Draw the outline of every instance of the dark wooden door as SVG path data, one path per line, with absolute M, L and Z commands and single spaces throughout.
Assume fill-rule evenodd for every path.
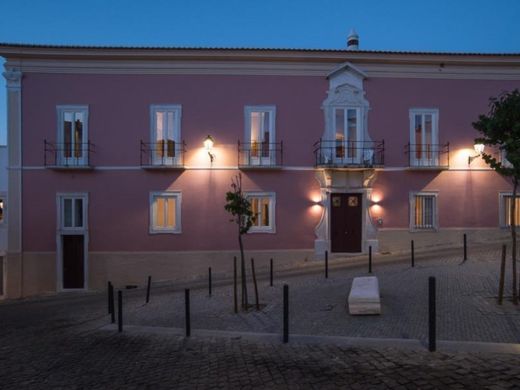
M 361 194 L 352 193 L 354 194 L 331 194 L 331 252 L 361 252 L 362 228 L 362 199 Z
M 84 235 L 63 235 L 62 240 L 63 275 L 63 289 L 77 289 L 84 288 Z

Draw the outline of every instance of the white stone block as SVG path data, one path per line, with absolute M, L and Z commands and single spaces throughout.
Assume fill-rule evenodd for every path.
M 368 277 L 358 277 L 353 279 L 351 290 L 348 298 L 349 310 L 350 314 L 355 315 L 377 315 L 381 313 L 381 309 L 379 289 L 378 279 L 374 276 Z

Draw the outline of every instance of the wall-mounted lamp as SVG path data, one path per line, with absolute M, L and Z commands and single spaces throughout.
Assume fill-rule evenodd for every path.
M 203 144 L 204 146 L 207 151 L 210 158 L 210 162 L 213 163 L 215 156 L 212 152 L 214 141 L 213 137 L 210 135 L 209 135 L 204 139 Z
M 474 145 L 474 149 L 477 154 L 473 156 L 468 156 L 468 165 L 470 165 L 474 159 L 475 159 L 481 156 L 481 155 L 484 151 L 485 147 L 485 145 L 480 143 L 478 143 Z

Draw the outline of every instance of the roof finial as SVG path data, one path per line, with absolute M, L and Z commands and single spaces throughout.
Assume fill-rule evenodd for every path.
M 347 38 L 347 49 L 350 50 L 359 50 L 359 36 L 355 30 L 356 29 L 352 28 Z

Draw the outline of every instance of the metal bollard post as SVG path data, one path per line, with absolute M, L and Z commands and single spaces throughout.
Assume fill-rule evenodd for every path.
M 371 273 L 372 273 L 372 248 L 373 247 L 369 246 L 369 267 L 368 272 Z
M 273 260 L 271 257 L 270 262 L 270 285 L 272 288 L 273 284 Z
M 235 255 L 234 257 L 233 267 L 234 281 L 234 312 L 237 313 L 238 313 L 238 306 L 237 287 L 237 259 Z
M 190 337 L 191 335 L 190 311 L 190 291 L 189 289 L 185 289 L 185 331 L 186 337 Z
M 429 279 L 429 351 L 433 353 L 436 349 L 436 281 L 435 277 L 430 276 Z
M 285 284 L 283 287 L 283 343 L 288 343 L 289 337 L 289 286 Z
M 505 269 L 506 261 L 506 245 L 502 245 L 501 261 L 501 265 L 499 279 L 498 301 L 498 305 L 502 305 L 503 301 L 504 289 Z
M 213 296 L 212 295 L 212 270 L 210 266 L 208 269 L 208 281 L 209 297 Z
M 123 330 L 123 300 L 122 291 L 120 290 L 118 290 L 118 331 L 120 334 Z
M 254 258 L 251 258 L 251 267 L 253 280 L 255 293 L 255 296 L 256 310 L 260 310 L 259 298 L 258 293 L 258 289 L 256 277 L 255 267 Z
M 414 240 L 411 240 L 411 265 L 413 268 L 415 264 L 414 251 Z
M 149 303 L 150 298 L 151 284 L 151 276 L 148 276 L 147 288 L 146 299 L 146 303 Z
M 108 281 L 107 285 L 108 303 L 108 314 L 112 314 L 113 310 L 114 310 L 113 305 L 113 292 L 112 285 L 110 281 Z
M 464 250 L 464 261 L 468 260 L 467 259 L 467 236 L 464 232 L 463 238 Z
M 325 278 L 328 278 L 328 252 L 326 249 L 325 254 Z

